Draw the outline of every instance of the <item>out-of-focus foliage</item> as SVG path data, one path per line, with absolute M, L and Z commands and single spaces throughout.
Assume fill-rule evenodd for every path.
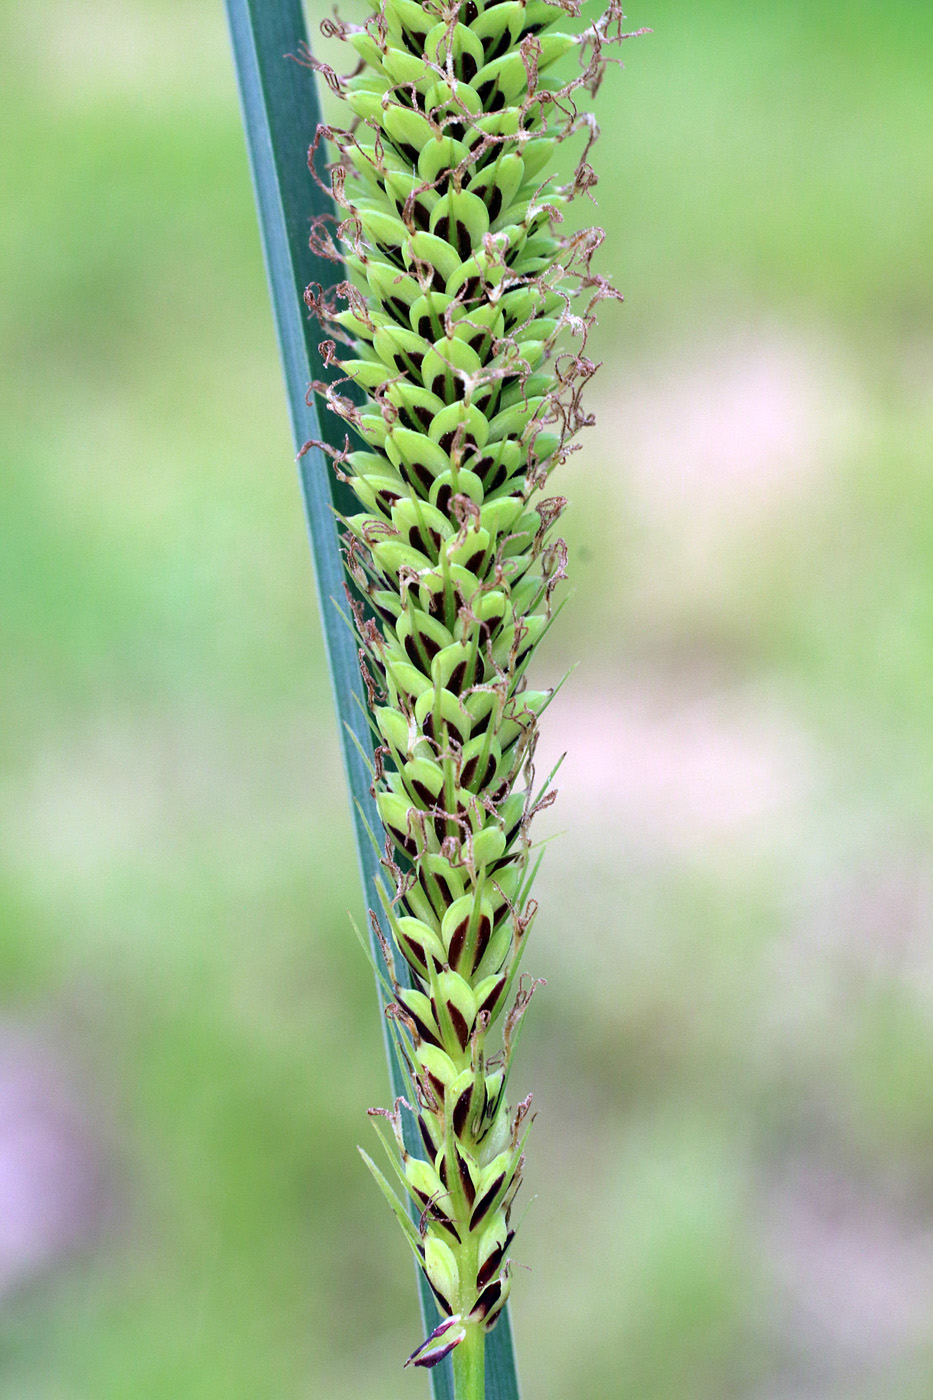
M 599 217 L 608 229 L 601 262 L 628 297 L 602 321 L 596 428 L 563 480 L 575 592 L 537 667 L 540 686 L 582 662 L 546 719 L 548 754 L 568 749 L 528 966 L 550 980 L 521 1046 L 516 1088 L 534 1087 L 539 1113 L 520 1258 L 533 1266 L 513 1318 L 525 1387 L 538 1400 L 869 1400 L 930 1394 L 933 1077 L 933 477 L 929 471 L 933 210 L 929 165 L 933 13 L 927 3 L 631 1 L 631 26 L 652 25 L 600 93 Z M 352 1149 L 386 1087 L 372 985 L 345 911 L 359 912 L 346 807 L 221 6 L 202 0 L 0 7 L 5 133 L 0 148 L 0 449 L 3 461 L 0 566 L 0 975 L 0 1400 L 195 1400 L 422 1394 L 426 1383 L 390 1367 L 413 1327 L 416 1292 L 395 1290 L 403 1253 Z

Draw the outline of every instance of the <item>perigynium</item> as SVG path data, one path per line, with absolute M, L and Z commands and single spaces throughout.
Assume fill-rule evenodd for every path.
M 536 984 L 518 970 L 534 915 L 531 823 L 554 796 L 549 780 L 535 786 L 534 757 L 539 720 L 553 693 L 527 686 L 528 663 L 554 617 L 554 588 L 565 576 L 567 548 L 552 532 L 566 501 L 541 494 L 588 422 L 580 391 L 597 369 L 586 349 L 598 302 L 616 294 L 590 267 L 603 231 L 560 232 L 565 206 L 596 183 L 589 156 L 598 128 L 579 100 L 596 92 L 607 62 L 606 45 L 626 37 L 617 0 L 594 23 L 582 25 L 580 0 L 383 0 L 363 26 L 328 19 L 323 28 L 355 49 L 359 66 L 345 78 L 306 55 L 354 114 L 346 130 L 320 126 L 314 143 L 330 142 L 332 192 L 341 214 L 315 219 L 312 245 L 346 264 L 350 277 L 328 293 L 313 285 L 306 299 L 327 329 L 322 356 L 335 377 L 314 387 L 347 424 L 346 449 L 334 461 L 362 508 L 343 522 L 350 600 L 375 742 L 373 791 L 385 831 L 383 907 L 370 913 L 389 970 L 388 1010 L 411 1083 L 411 1101 L 372 1111 L 413 1216 L 369 1160 L 434 1292 L 443 1320 L 409 1359 L 428 1368 L 452 1351 L 457 1397 L 483 1395 L 483 1340 L 510 1294 L 511 1211 L 521 1179 L 531 1100 L 512 1101 L 508 1080 L 520 1026 Z M 552 172 L 562 142 L 581 141 L 570 183 L 558 184 Z M 415 1114 L 423 1150 L 415 1155 L 403 1139 L 402 1114 Z

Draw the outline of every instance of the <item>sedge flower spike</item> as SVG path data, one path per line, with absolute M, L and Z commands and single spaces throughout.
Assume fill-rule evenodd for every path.
M 567 547 L 551 533 L 566 501 L 540 492 L 589 422 L 579 395 L 596 368 L 585 349 L 599 300 L 617 294 L 590 267 L 603 231 L 559 232 L 566 204 L 596 183 L 588 158 L 598 127 L 578 101 L 596 90 L 608 61 L 607 45 L 626 37 L 616 0 L 595 24 L 581 25 L 579 0 L 384 0 L 364 26 L 326 20 L 323 31 L 352 45 L 360 62 L 349 78 L 305 55 L 354 113 L 347 130 L 320 126 L 310 158 L 325 139 L 336 153 L 329 186 L 340 213 L 314 220 L 311 245 L 344 263 L 352 279 L 305 295 L 329 335 L 320 349 L 333 379 L 313 386 L 347 425 L 346 450 L 331 455 L 362 509 L 342 521 L 350 601 L 375 740 L 372 790 L 385 831 L 383 907 L 370 915 L 387 963 L 390 1020 L 409 1075 L 412 1099 L 373 1113 L 413 1216 L 370 1161 L 431 1286 L 443 1320 L 409 1360 L 430 1367 L 454 1350 L 455 1376 L 479 1347 L 479 1381 L 463 1390 L 482 1395 L 482 1339 L 505 1305 L 510 1286 L 511 1207 L 520 1184 L 531 1097 L 510 1108 L 508 1074 L 522 1018 L 536 984 L 518 969 L 536 907 L 532 898 L 531 821 L 554 797 L 549 781 L 536 791 L 533 764 L 538 722 L 553 693 L 527 687 L 527 664 L 552 620 L 554 587 L 565 577 Z M 550 171 L 562 142 L 577 135 L 584 149 L 568 184 L 557 184 Z M 421 1152 L 406 1144 L 402 1116 L 411 1111 L 420 1130 Z

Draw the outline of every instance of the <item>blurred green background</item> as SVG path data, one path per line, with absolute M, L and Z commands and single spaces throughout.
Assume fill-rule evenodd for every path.
M 567 751 L 528 968 L 546 977 L 522 1042 L 517 1088 L 534 1088 L 538 1113 L 527 1174 L 513 1313 L 526 1400 L 921 1400 L 933 1391 L 933 482 L 929 460 L 933 358 L 933 7 L 920 0 L 880 8 L 863 0 L 630 0 L 629 22 L 656 31 L 631 43 L 600 94 L 599 219 L 608 229 L 600 265 L 626 293 L 625 307 L 605 306 L 593 403 L 600 421 L 565 474 L 574 594 L 535 673 L 542 686 L 581 663 L 547 717 L 547 753 Z M 420 1336 L 407 1251 L 354 1150 L 387 1092 L 374 990 L 346 913 L 361 914 L 333 719 L 221 0 L 67 0 L 39 5 L 0 5 L 2 105 L 0 671 L 0 1397 L 4 1400 L 397 1400 L 428 1395 L 426 1378 L 399 1369 Z

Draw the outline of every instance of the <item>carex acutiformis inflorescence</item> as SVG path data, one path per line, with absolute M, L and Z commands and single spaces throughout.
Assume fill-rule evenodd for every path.
M 533 766 L 538 720 L 552 693 L 527 688 L 527 663 L 551 621 L 553 588 L 565 576 L 566 548 L 551 531 L 566 502 L 539 494 L 588 419 L 579 392 L 596 368 L 585 349 L 598 300 L 615 293 L 590 268 L 603 231 L 560 232 L 565 205 L 596 182 L 588 157 L 598 128 L 578 100 L 595 92 L 607 61 L 606 44 L 625 37 L 616 2 L 594 24 L 581 25 L 579 0 L 384 0 L 363 27 L 329 19 L 323 27 L 355 48 L 359 67 L 347 78 L 312 60 L 355 114 L 347 130 L 319 127 L 311 163 L 323 138 L 335 149 L 329 186 L 341 213 L 315 220 L 312 242 L 319 252 L 344 260 L 351 277 L 330 290 L 309 287 L 306 299 L 326 328 L 324 363 L 340 377 L 313 386 L 347 423 L 347 443 L 334 462 L 363 509 L 343 522 L 351 605 L 376 742 L 373 791 L 386 834 L 384 908 L 371 914 L 385 953 L 393 998 L 388 1008 L 408 1070 L 423 1153 L 409 1152 L 403 1140 L 399 1111 L 374 1110 L 400 1179 L 417 1206 L 413 1222 L 380 1176 L 440 1306 L 443 1322 L 410 1359 L 427 1367 L 494 1322 L 509 1293 L 510 1210 L 520 1182 L 531 1099 L 509 1107 L 508 1080 L 516 1033 L 535 984 L 517 971 L 536 905 L 531 898 L 531 817 L 554 796 L 548 782 L 536 791 Z M 562 142 L 578 133 L 584 150 L 564 185 L 551 174 Z

